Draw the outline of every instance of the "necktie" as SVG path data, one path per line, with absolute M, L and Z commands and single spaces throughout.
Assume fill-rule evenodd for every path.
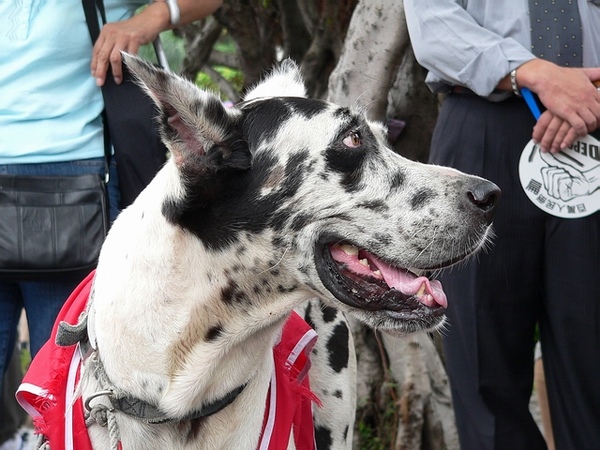
M 576 67 L 582 67 L 582 51 L 581 22 L 577 0 L 529 0 L 531 31 L 532 51 L 536 56 L 563 66 Z

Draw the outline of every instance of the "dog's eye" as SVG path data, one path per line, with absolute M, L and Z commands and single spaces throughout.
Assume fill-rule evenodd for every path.
M 362 144 L 362 140 L 360 135 L 357 131 L 353 131 L 349 133 L 349 135 L 344 138 L 343 142 L 346 146 L 350 148 L 354 148 L 358 147 Z

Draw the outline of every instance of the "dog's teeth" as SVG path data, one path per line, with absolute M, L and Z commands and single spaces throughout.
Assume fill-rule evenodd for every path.
M 340 245 L 340 247 L 345 253 L 349 255 L 356 256 L 358 255 L 358 248 L 355 247 L 351 245 L 345 244 L 344 245 Z
M 381 277 L 382 276 L 380 270 L 376 270 L 372 272 L 374 273 L 373 274 L 379 277 Z
M 359 263 L 364 266 L 369 267 L 369 263 L 367 259 L 365 258 L 364 259 L 360 259 L 359 262 Z
M 425 292 L 426 286 L 425 288 L 425 283 L 422 283 L 420 288 L 416 294 L 418 297 L 422 296 Z

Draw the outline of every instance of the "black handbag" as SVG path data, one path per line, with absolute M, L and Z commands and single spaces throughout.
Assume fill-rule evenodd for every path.
M 81 279 L 96 266 L 101 247 L 108 229 L 108 205 L 104 181 L 99 174 L 87 174 L 76 176 L 36 176 L 0 175 L 0 281 L 17 281 L 59 279 Z
M 109 70 L 102 90 L 105 106 L 105 123 L 109 123 L 105 129 L 109 134 L 109 138 L 115 150 L 114 157 L 116 161 L 121 199 L 120 208 L 124 208 L 133 202 L 138 195 L 147 185 L 166 161 L 168 150 L 161 139 L 155 118 L 159 116 L 157 107 L 148 95 L 134 82 L 131 74 L 125 65 L 123 65 L 123 80 L 120 86 L 116 84 Z M 100 33 L 98 12 L 100 12 L 102 23 L 106 23 L 103 0 L 82 0 L 84 10 L 91 38 L 94 44 Z

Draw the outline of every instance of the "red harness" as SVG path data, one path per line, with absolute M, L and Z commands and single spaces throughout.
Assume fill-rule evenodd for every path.
M 75 290 L 66 301 L 57 318 L 50 338 L 35 357 L 16 394 L 18 402 L 32 417 L 37 434 L 44 434 L 53 450 L 93 450 L 85 423 L 82 399 L 75 394 L 82 360 L 78 345 L 59 347 L 55 343 L 59 322 L 63 321 L 75 325 L 87 304 L 94 276 L 93 271 Z M 318 336 L 299 315 L 293 312 L 285 324 L 280 342 L 272 349 L 275 365 L 267 398 L 263 428 L 258 446 L 259 450 L 286 450 L 292 433 L 297 450 L 315 450 L 312 402 L 319 403 L 315 395 L 310 391 L 308 373 L 310 366 L 309 354 Z

